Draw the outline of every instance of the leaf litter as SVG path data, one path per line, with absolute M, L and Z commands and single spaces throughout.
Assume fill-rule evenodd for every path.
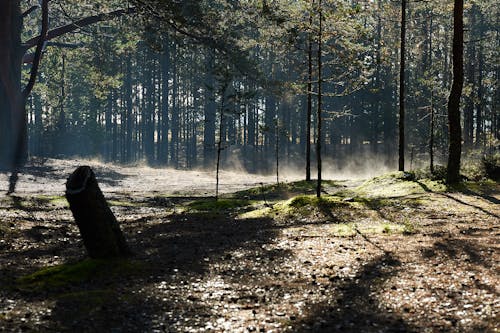
M 500 187 L 491 183 L 480 191 L 445 192 L 440 190 L 409 193 L 393 192 L 399 197 L 374 197 L 354 192 L 358 183 L 339 182 L 329 184 L 326 205 L 316 205 L 309 199 L 301 199 L 305 206 L 282 209 L 293 196 L 311 194 L 303 183 L 294 188 L 293 182 L 280 189 L 269 187 L 265 203 L 260 194 L 268 189 L 257 183 L 238 188 L 236 183 L 228 187 L 224 200 L 238 200 L 243 206 L 224 204 L 222 209 L 213 208 L 204 188 L 194 179 L 190 188 L 185 182 L 187 196 L 161 190 L 160 186 L 171 189 L 165 170 L 148 171 L 156 182 L 151 193 L 141 179 L 111 166 L 97 165 L 108 174 L 103 189 L 135 254 L 125 265 L 85 265 L 85 252 L 76 227 L 59 188 L 52 184 L 49 193 L 39 193 L 41 184 L 24 185 L 16 196 L 0 198 L 0 331 L 169 332 L 499 332 L 499 209 Z M 47 183 L 64 184 L 63 175 L 70 168 L 66 161 L 52 162 L 44 175 L 27 170 L 27 175 Z M 52 276 L 46 272 L 77 272 L 78 276 L 57 276 L 57 283 L 46 283 Z M 27 277 L 40 280 L 38 284 L 26 285 Z M 131 191 L 135 182 L 138 191 Z M 264 212 L 247 214 L 260 209 Z M 367 192 L 367 185 L 359 187 Z

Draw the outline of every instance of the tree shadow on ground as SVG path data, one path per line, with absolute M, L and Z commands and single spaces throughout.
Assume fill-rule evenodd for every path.
M 500 218 L 500 216 L 483 208 L 473 204 L 466 202 L 455 197 L 447 193 L 438 192 L 434 192 L 430 189 L 424 184 L 422 182 L 416 181 L 417 184 L 422 187 L 425 191 L 430 193 L 434 193 L 452 200 L 463 205 L 476 209 L 488 215 L 496 218 Z M 465 195 L 481 197 L 482 198 L 493 203 L 500 203 L 500 201 L 493 197 L 488 195 L 476 192 L 467 189 L 459 192 Z
M 258 256 L 279 262 L 280 258 L 288 256 L 288 251 L 266 251 L 261 247 L 276 237 L 278 230 L 272 227 L 272 220 L 265 218 L 241 220 L 235 220 L 224 214 L 211 218 L 209 213 L 180 213 L 169 215 L 167 220 L 141 221 L 133 233 L 126 236 L 135 255 L 131 260 L 142 264 L 139 272 L 126 272 L 122 275 L 99 276 L 42 290 L 30 291 L 16 290 L 14 280 L 9 282 L 14 285 L 14 293 L 29 302 L 55 302 L 49 319 L 44 321 L 45 329 L 60 331 L 113 331 L 130 332 L 160 330 L 167 331 L 182 329 L 189 318 L 189 325 L 204 325 L 205 318 L 213 314 L 213 310 L 198 297 L 191 295 L 188 287 L 193 283 L 205 278 L 210 265 L 218 265 L 224 262 L 229 273 L 232 267 L 238 267 L 238 258 L 232 256 L 232 252 L 250 252 Z M 44 246 L 33 253 L 32 251 L 16 252 L 18 256 L 32 257 L 39 255 L 51 255 L 55 253 L 72 261 L 78 258 L 73 251 L 68 251 L 67 246 L 72 247 L 66 242 Z M 37 230 L 35 235 L 27 235 L 36 237 L 44 236 Z M 190 312 L 184 318 L 182 313 Z M 11 278 L 16 275 L 9 272 Z
M 97 181 L 102 184 L 113 187 L 118 187 L 120 186 L 120 182 L 128 177 L 127 175 L 117 172 L 109 168 L 102 167 L 96 166 L 94 166 L 90 168 L 92 168 L 96 176 Z
M 19 177 L 22 179 L 17 180 L 18 185 L 23 182 L 22 178 L 35 179 L 44 178 L 51 182 L 63 180 L 68 177 L 73 170 L 69 170 L 66 174 L 62 174 L 63 170 L 66 173 L 65 169 L 43 162 L 41 163 L 36 161 L 34 162 L 30 162 L 21 168 L 19 170 Z M 116 187 L 120 185 L 120 182 L 130 176 L 120 173 L 110 168 L 99 166 L 91 166 L 99 183 L 112 187 Z M 7 178 L 10 176 L 10 172 L 6 170 L 0 170 L 0 174 L 4 173 Z
M 402 196 L 380 197 L 357 197 L 353 198 L 353 201 L 358 202 L 377 214 L 382 220 L 386 220 L 391 222 L 395 222 L 395 213 L 399 213 L 408 208 L 409 207 L 416 209 L 420 209 L 423 205 L 418 201 L 423 196 L 419 195 L 404 195 Z
M 446 238 L 442 238 L 433 244 L 432 248 L 428 248 L 423 251 L 423 256 L 429 258 L 439 254 L 443 254 L 450 259 L 455 260 L 462 260 L 470 263 L 474 265 L 480 265 L 486 268 L 491 268 L 495 263 L 492 252 L 490 257 L 486 254 L 490 252 L 490 248 L 469 240 L 464 239 Z
M 494 204 L 500 204 L 500 200 L 490 195 L 490 193 L 484 192 L 474 191 L 470 189 L 466 189 L 461 192 L 463 193 L 472 196 L 477 196 L 482 198 Z
M 417 330 L 397 316 L 392 314 L 381 306 L 374 295 L 382 289 L 387 280 L 398 273 L 401 263 L 388 252 L 373 259 L 365 265 L 354 277 L 337 282 L 329 288 L 337 290 L 333 298 L 327 302 L 311 305 L 307 317 L 296 322 L 290 332 L 377 332 L 381 331 L 388 332 L 416 332 Z

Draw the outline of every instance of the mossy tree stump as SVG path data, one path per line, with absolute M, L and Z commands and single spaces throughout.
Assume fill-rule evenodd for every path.
M 67 180 L 66 187 L 66 197 L 80 232 L 88 254 L 92 258 L 105 258 L 122 257 L 130 255 L 130 251 L 116 219 L 108 205 L 99 187 L 93 171 L 89 166 L 80 166 L 73 172 Z

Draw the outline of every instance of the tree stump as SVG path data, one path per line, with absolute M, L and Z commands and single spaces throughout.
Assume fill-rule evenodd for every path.
M 131 254 L 115 217 L 108 205 L 99 187 L 93 171 L 89 166 L 80 166 L 73 172 L 67 180 L 66 187 L 66 196 L 77 225 L 79 229 L 88 254 L 92 258 L 102 258 L 123 257 Z

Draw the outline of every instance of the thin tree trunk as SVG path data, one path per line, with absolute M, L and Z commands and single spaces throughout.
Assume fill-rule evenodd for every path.
M 126 62 L 125 71 L 126 69 L 125 77 L 124 88 L 126 112 L 126 121 L 125 154 L 125 162 L 129 164 L 132 160 L 133 152 L 132 153 L 133 142 L 132 144 L 133 138 L 133 111 L 132 96 L 133 92 L 132 85 L 132 78 L 131 74 L 132 68 L 132 61 L 129 53 L 126 57 Z
M 163 45 L 163 53 L 161 57 L 161 81 L 162 79 L 161 88 L 161 138 L 160 151 L 158 157 L 163 165 L 168 165 L 169 147 L 169 140 L 168 136 L 169 128 L 169 117 L 168 113 L 169 109 L 169 81 L 170 59 L 170 48 L 169 41 L 170 40 L 166 39 Z
M 316 195 L 318 198 L 321 196 L 322 168 L 321 150 L 322 138 L 322 109 L 321 111 L 322 103 L 322 19 L 322 15 L 321 0 L 319 0 L 318 6 L 319 12 L 319 22 L 318 45 L 317 59 L 318 63 L 318 79 L 317 120 L 317 140 L 316 144 L 317 166 L 317 178 Z
M 433 97 L 433 90 L 431 90 L 430 111 L 430 133 L 429 144 L 430 164 L 430 171 L 432 175 L 434 172 L 434 130 L 435 124 L 434 126 L 435 118 L 434 112 Z
M 399 77 L 400 81 L 399 92 L 399 164 L 399 171 L 404 171 L 405 167 L 405 100 L 405 58 L 406 50 L 405 52 L 406 42 L 406 8 L 407 2 L 406 0 L 402 0 L 401 13 L 401 35 L 400 44 L 400 70 Z
M 447 184 L 453 184 L 460 181 L 461 141 L 460 108 L 460 100 L 464 81 L 463 72 L 463 30 L 464 26 L 463 19 L 463 4 L 464 0 L 455 0 L 454 5 L 454 13 L 453 48 L 453 79 L 452 86 L 448 101 L 449 144 L 449 151 L 447 173 Z
M 217 144 L 217 148 L 216 171 L 216 188 L 215 199 L 218 200 L 219 192 L 219 177 L 220 167 L 221 153 L 223 148 L 222 146 L 222 142 L 224 137 L 223 133 L 224 129 L 223 125 L 225 120 L 224 118 L 225 98 L 225 87 L 222 92 L 221 100 L 221 105 L 219 123 L 219 138 Z
M 313 70 L 312 65 L 312 32 L 309 32 L 308 41 L 308 71 L 307 94 L 307 110 L 306 133 L 306 181 L 311 181 L 311 129 L 312 107 L 312 74 Z M 312 30 L 312 7 L 311 9 L 309 19 L 309 26 Z M 315 3 L 311 0 L 311 4 Z
M 205 60 L 207 72 L 205 80 L 204 107 L 204 131 L 203 135 L 204 139 L 203 146 L 203 161 L 205 167 L 213 167 L 215 144 L 216 115 L 217 109 L 215 99 L 215 80 L 214 76 L 215 64 L 215 52 L 211 49 L 209 49 Z

